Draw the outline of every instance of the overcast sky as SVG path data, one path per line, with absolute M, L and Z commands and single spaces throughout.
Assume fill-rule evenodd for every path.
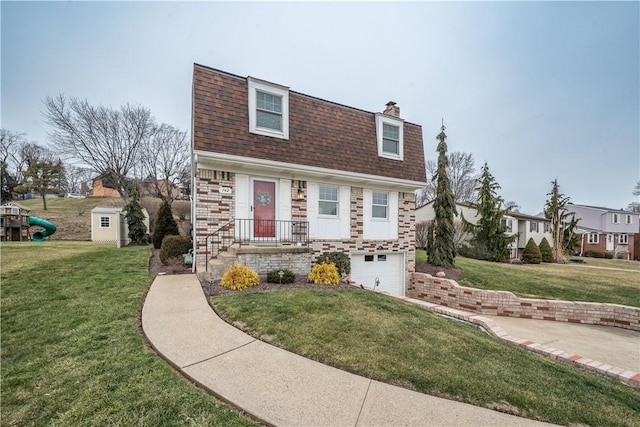
M 450 151 L 472 152 L 478 169 L 486 161 L 501 187 L 500 194 L 505 200 L 518 202 L 524 213 L 535 214 L 541 211 L 554 178 L 558 179 L 561 191 L 575 203 L 622 208 L 635 200 L 631 192 L 640 176 L 640 2 L 409 2 L 405 3 L 137 2 L 1 2 L 1 119 L 3 128 L 27 134 L 28 139 L 46 146 L 48 126 L 42 119 L 44 97 L 60 93 L 115 108 L 130 102 L 149 108 L 157 120 L 190 131 L 193 62 L 243 76 L 251 76 L 287 86 L 292 90 L 373 112 L 381 111 L 388 100 L 396 101 L 405 120 L 422 125 L 426 158 L 436 159 L 436 138 L 443 117 Z

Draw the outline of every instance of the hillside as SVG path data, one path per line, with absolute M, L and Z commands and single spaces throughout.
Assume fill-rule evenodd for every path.
M 30 215 L 41 218 L 53 223 L 57 229 L 55 233 L 49 238 L 52 240 L 67 240 L 86 241 L 91 240 L 91 211 L 94 207 L 101 206 L 123 206 L 124 204 L 121 198 L 93 198 L 55 198 L 47 199 L 47 211 L 43 211 L 43 204 L 41 199 L 17 200 L 15 202 L 31 210 Z
M 98 206 L 124 206 L 124 201 L 120 198 L 87 197 L 89 198 L 55 198 L 47 199 L 47 210 L 43 211 L 42 199 L 18 200 L 13 201 L 31 210 L 30 215 L 41 218 L 53 223 L 58 230 L 49 238 L 53 240 L 63 240 L 86 241 L 91 240 L 91 210 Z M 188 235 L 190 226 L 189 215 L 190 201 L 173 201 L 172 208 L 181 234 Z M 152 198 L 143 198 L 142 204 L 147 210 L 153 219 L 160 205 L 160 199 Z M 32 227 L 32 233 L 36 231 L 37 227 Z

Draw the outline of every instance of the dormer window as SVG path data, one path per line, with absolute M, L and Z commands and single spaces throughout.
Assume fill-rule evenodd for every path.
M 376 114 L 376 125 L 378 149 L 378 156 L 396 160 L 403 160 L 403 136 L 404 120 L 384 114 L 378 113 L 380 114 Z
M 264 92 L 256 91 L 257 101 L 257 126 L 262 128 L 269 129 L 276 131 L 282 131 L 282 97 Z
M 289 115 L 288 88 L 248 77 L 248 94 L 249 98 L 248 102 L 249 112 L 249 131 L 252 133 L 284 139 L 288 139 L 289 133 Z

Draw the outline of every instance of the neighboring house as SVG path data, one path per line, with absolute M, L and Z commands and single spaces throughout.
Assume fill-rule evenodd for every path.
M 605 252 L 611 253 L 615 258 L 634 260 L 640 257 L 635 248 L 634 242 L 638 237 L 640 228 L 640 213 L 594 206 L 582 205 L 569 203 L 566 208 L 575 214 L 575 218 L 579 220 L 577 233 L 581 238 L 580 251 L 581 255 L 588 251 Z
M 119 198 L 120 194 L 118 190 L 110 186 L 108 179 L 104 179 L 102 176 L 95 177 L 92 182 L 92 197 L 108 197 Z
M 510 247 L 510 258 L 520 258 L 525 247 L 530 237 L 539 245 L 543 238 L 546 238 L 550 245 L 553 246 L 553 240 L 550 221 L 545 218 L 513 212 L 504 216 L 502 221 L 507 228 L 505 233 L 514 235 L 514 239 Z M 473 205 L 464 203 L 456 203 L 456 211 L 459 215 L 454 218 L 454 223 L 457 222 L 461 223 L 462 215 L 469 223 L 476 224 L 478 220 L 478 213 Z M 435 212 L 433 206 L 434 202 L 432 201 L 415 210 L 416 222 L 429 221 L 435 219 Z M 461 232 L 461 225 L 457 227 L 459 230 L 459 243 L 467 241 L 471 238 L 470 234 Z
M 390 102 L 384 113 L 372 113 L 292 91 L 287 87 L 250 77 L 242 77 L 195 64 L 193 82 L 192 180 L 195 264 L 198 271 L 211 270 L 216 256 L 233 255 L 262 274 L 271 269 L 288 268 L 299 274 L 307 274 L 314 260 L 324 252 L 339 251 L 349 254 L 351 261 L 351 281 L 369 286 L 377 282 L 379 288 L 402 296 L 415 268 L 414 191 L 424 186 L 426 179 L 421 126 L 403 121 L 399 116 L 399 108 Z
M 114 242 L 118 247 L 127 245 L 131 242 L 128 236 L 128 225 L 125 219 L 125 212 L 123 212 L 123 207 L 95 207 L 91 212 L 91 240 L 94 242 Z M 145 218 L 144 222 L 149 232 L 149 215 L 146 209 L 142 208 Z

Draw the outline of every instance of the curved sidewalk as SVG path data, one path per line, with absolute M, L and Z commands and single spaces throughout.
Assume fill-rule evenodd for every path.
M 351 427 L 401 425 L 406 426 L 540 426 L 550 425 L 467 404 L 439 398 L 372 380 L 330 367 L 264 343 L 242 332 L 220 319 L 210 307 L 195 275 L 157 276 L 147 295 L 142 312 L 142 324 L 145 335 L 156 351 L 185 375 L 220 398 L 243 410 L 264 423 L 279 426 L 347 426 Z

